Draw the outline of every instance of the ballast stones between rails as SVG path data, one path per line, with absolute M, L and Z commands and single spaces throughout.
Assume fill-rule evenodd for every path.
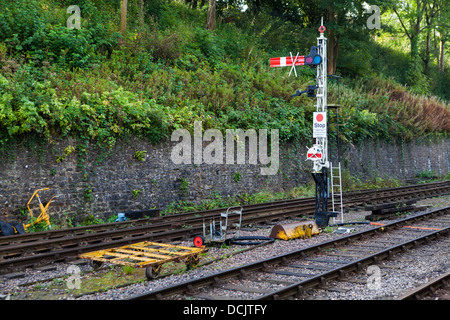
M 297 250 L 302 247 L 307 247 L 331 239 L 339 238 L 343 235 L 332 233 L 324 233 L 306 240 L 278 241 L 272 244 L 266 245 L 256 250 L 249 250 L 234 246 L 223 248 L 210 248 L 208 256 L 203 258 L 200 267 L 181 274 L 169 274 L 155 280 L 136 283 L 114 289 L 105 287 L 102 291 L 73 295 L 69 292 L 65 292 L 63 299 L 99 300 L 122 299 L 160 288 L 200 277 L 204 275 L 247 263 L 254 262 L 268 257 L 280 255 L 284 253 Z M 20 287 L 11 292 L 9 288 L 16 288 L 17 284 L 35 281 L 43 277 L 56 276 L 56 271 L 38 272 L 27 268 L 25 278 L 8 280 L 4 279 L 0 286 L 0 290 L 11 293 L 11 297 L 21 299 L 21 294 L 26 294 Z M 420 272 L 425 272 L 430 269 L 435 262 L 445 257 L 444 253 L 439 254 L 439 248 L 434 246 L 435 240 L 429 244 L 422 247 L 436 253 L 433 257 L 428 254 L 428 260 L 421 257 L 417 251 L 423 246 L 420 246 L 411 253 L 415 256 L 409 256 L 411 250 L 399 255 L 407 258 L 410 264 L 418 266 Z M 327 290 L 319 291 L 319 298 L 333 299 L 333 297 L 340 297 L 344 299 L 380 299 L 369 294 L 373 293 L 367 290 L 365 285 L 359 285 L 363 290 L 356 290 L 355 295 Z M 420 204 L 439 206 L 445 205 L 446 201 L 450 200 L 447 196 L 420 201 Z M 421 284 L 423 279 L 401 282 L 394 277 L 392 284 L 396 284 L 397 288 L 405 288 L 404 284 L 416 282 Z M 262 235 L 267 233 L 267 229 L 252 229 L 245 230 L 245 234 Z M 395 259 L 382 260 L 382 264 L 400 264 L 395 254 Z M 331 281 L 325 285 L 334 289 L 335 283 L 345 286 L 348 282 Z M 363 218 L 365 212 L 350 212 L 354 219 Z M 359 225 L 355 227 L 357 231 L 366 230 L 374 227 L 367 225 Z M 59 263 L 52 265 L 64 270 L 72 264 Z M 237 291 L 229 290 L 227 294 L 230 300 L 237 296 Z M 221 258 L 210 264 L 203 264 L 214 257 Z M 367 277 L 364 267 L 362 273 L 358 275 L 366 281 Z M 192 240 L 187 240 L 178 243 L 182 245 L 190 245 Z M 79 265 L 82 270 L 90 271 L 90 267 L 86 265 Z M 308 262 L 310 266 L 318 267 L 319 262 Z M 387 271 L 390 275 L 393 269 L 382 269 L 382 275 Z M 387 280 L 383 277 L 383 287 L 388 287 Z M 272 274 L 271 275 L 281 280 L 284 276 Z M 440 221 L 448 221 L 448 217 L 440 217 Z M 307 270 L 296 269 L 297 272 L 307 272 Z M 235 253 L 242 250 L 247 250 L 243 253 Z M 95 281 L 96 278 L 84 281 Z M 425 264 L 419 264 L 422 259 Z M 339 260 L 346 260 L 342 256 Z M 89 278 L 96 275 L 94 272 Z M 349 274 L 352 279 L 355 275 Z M 349 251 L 345 254 L 354 253 Z M 323 252 L 330 252 L 328 249 Z M 262 286 L 261 282 L 257 283 Z
M 276 265 L 296 264 L 293 260 L 298 259 L 301 261 L 318 252 L 321 254 L 328 248 L 333 248 L 362 239 L 366 240 L 373 235 L 375 244 L 377 240 L 377 234 L 385 234 L 388 232 L 396 232 L 399 227 L 401 231 L 410 230 L 401 228 L 407 223 L 410 224 L 425 218 L 449 213 L 450 207 L 435 210 L 388 224 L 384 226 L 335 239 L 310 247 L 286 254 L 248 264 L 244 266 L 227 270 L 198 279 L 131 297 L 130 300 L 146 300 L 171 298 L 178 295 L 182 296 L 186 294 L 192 298 L 204 287 L 211 285 L 217 288 L 229 279 L 244 279 L 248 276 L 253 274 L 254 278 L 258 272 L 266 273 L 273 269 L 276 273 Z M 297 295 L 310 286 L 324 285 L 327 281 L 343 276 L 347 272 L 355 270 L 367 265 L 379 262 L 387 257 L 391 257 L 398 252 L 443 236 L 448 236 L 449 232 L 448 225 L 441 230 L 430 232 L 423 236 L 399 243 L 373 254 L 368 255 L 354 261 L 340 261 L 336 259 L 334 263 L 341 265 L 323 273 L 317 274 L 311 278 L 290 284 L 278 291 L 258 297 L 260 299 L 283 299 L 288 297 Z M 203 294 L 203 299 L 208 295 Z M 325 261 L 315 261 L 318 262 L 327 262 Z

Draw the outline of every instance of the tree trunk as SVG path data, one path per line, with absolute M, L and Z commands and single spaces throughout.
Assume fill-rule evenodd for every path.
M 328 54 L 327 73 L 331 75 L 335 73 L 337 66 L 338 51 L 339 45 L 338 40 L 333 30 L 330 30 L 328 37 Z
M 414 33 L 411 37 L 411 55 L 413 59 L 416 59 L 419 55 L 419 47 L 418 43 L 419 39 L 418 40 L 421 31 L 420 27 L 424 12 L 424 8 L 426 4 L 426 1 L 422 2 L 421 0 L 416 0 L 417 9 L 416 16 L 417 16 L 416 21 L 414 28 Z
M 124 37 L 126 33 L 126 28 L 127 10 L 127 0 L 122 0 L 121 5 L 121 13 L 120 28 L 120 32 Z
M 338 52 L 339 46 L 338 40 L 338 36 L 336 36 L 335 31 L 331 28 L 329 29 L 328 38 L 328 49 L 327 47 L 328 54 L 327 73 L 331 75 L 335 73 L 337 65 Z M 333 24 L 335 20 L 335 13 L 330 10 L 332 9 L 328 9 L 328 22 L 330 22 L 330 24 Z
M 418 56 L 418 38 L 421 31 L 420 26 L 423 16 L 424 12 L 423 11 L 424 7 L 421 6 L 421 0 L 416 0 L 416 12 L 413 14 L 416 18 L 415 23 L 413 17 L 410 21 L 410 26 L 412 29 L 406 27 L 401 17 L 401 16 L 395 8 L 395 6 L 393 9 L 397 16 L 404 30 L 406 35 L 410 39 L 411 53 L 410 51 L 411 60 L 416 60 Z
M 425 60 L 424 59 L 425 65 L 425 73 L 428 77 L 429 73 L 430 57 L 431 36 L 431 32 L 429 28 L 427 31 L 426 45 Z
M 209 0 L 209 6 L 207 16 L 206 29 L 209 30 L 213 30 L 215 29 L 215 25 L 216 17 L 215 19 L 216 11 L 216 0 Z
M 139 22 L 141 29 L 144 29 L 144 19 L 145 21 L 144 15 L 145 17 L 144 8 L 144 0 L 140 0 L 139 7 L 139 18 L 138 16 Z
M 440 42 L 440 47 L 439 64 L 439 71 L 443 73 L 444 71 L 444 67 L 445 63 L 444 59 L 445 43 L 446 41 L 441 39 Z

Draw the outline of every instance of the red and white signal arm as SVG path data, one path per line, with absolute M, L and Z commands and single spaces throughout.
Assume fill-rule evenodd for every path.
M 322 150 L 320 146 L 315 145 L 315 146 L 312 147 L 308 149 L 307 154 L 307 159 L 314 161 L 322 160 L 323 154 Z
M 313 138 L 327 138 L 327 113 L 325 112 L 313 112 Z

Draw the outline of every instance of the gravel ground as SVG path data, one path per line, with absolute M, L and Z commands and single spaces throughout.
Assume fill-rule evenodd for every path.
M 330 232 L 324 232 L 309 239 L 298 239 L 287 241 L 275 241 L 274 243 L 241 253 L 236 252 L 254 246 L 241 246 L 235 245 L 220 248 L 210 247 L 207 253 L 200 260 L 201 264 L 214 259 L 222 259 L 186 272 L 166 276 L 150 281 L 143 281 L 123 287 L 77 297 L 73 295 L 67 287 L 67 276 L 73 275 L 67 270 L 72 264 L 56 263 L 56 270 L 46 271 L 26 270 L 26 277 L 17 279 L 7 279 L 0 276 L 0 298 L 21 299 L 67 299 L 90 300 L 113 300 L 122 299 L 170 285 L 190 280 L 220 271 L 303 248 L 323 242 L 342 235 Z M 426 254 L 405 255 L 405 266 L 388 268 L 390 261 L 383 261 L 380 266 L 382 271 L 382 287 L 376 290 L 369 290 L 366 285 L 354 286 L 345 294 L 326 291 L 317 293 L 318 296 L 325 297 L 329 299 L 381 299 L 386 296 L 391 297 L 406 288 L 422 284 L 436 275 L 443 270 L 448 270 L 449 263 L 448 250 L 443 254 L 441 250 L 423 246 Z M 23 286 L 24 283 L 28 283 L 48 278 L 53 279 L 57 277 L 62 277 L 51 282 L 60 284 L 60 290 L 54 290 L 53 298 L 51 292 L 43 293 L 43 286 L 35 285 L 37 293 L 31 293 L 27 291 L 31 286 Z M 436 198 L 419 201 L 416 205 L 439 207 L 448 206 L 450 202 L 450 195 Z M 365 221 L 365 216 L 371 212 L 359 211 L 351 211 L 344 214 L 344 221 Z M 249 228 L 241 231 L 241 235 L 256 235 L 269 236 L 271 228 L 258 228 L 252 226 Z M 87 265 L 79 265 L 79 271 L 89 277 L 91 268 Z M 354 225 L 356 233 L 374 227 L 369 225 Z M 177 244 L 191 246 L 192 241 L 186 241 Z M 401 270 L 401 276 L 394 276 L 393 270 Z M 142 280 L 146 279 L 142 271 Z M 368 275 L 363 275 L 363 279 L 367 279 Z M 85 280 L 81 279 L 81 287 Z M 399 265 L 397 259 L 394 265 Z M 350 285 L 346 281 L 343 285 Z
M 361 283 L 356 283 L 344 281 L 332 281 L 327 284 L 331 287 L 335 286 L 347 291 L 343 292 L 336 292 L 325 290 L 311 290 L 301 299 L 322 299 L 324 298 L 334 300 L 378 300 L 395 299 L 401 296 L 413 288 L 421 286 L 431 280 L 440 276 L 448 271 L 450 267 L 449 248 L 450 242 L 444 240 L 437 243 L 418 247 L 405 253 L 401 253 L 397 255 L 391 260 L 383 260 L 377 265 L 380 277 L 378 282 L 375 281 L 375 274 L 367 274 L 365 269 L 363 272 L 347 275 L 350 280 L 359 280 Z

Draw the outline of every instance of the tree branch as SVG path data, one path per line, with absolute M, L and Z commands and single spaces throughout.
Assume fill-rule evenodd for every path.
M 394 11 L 399 19 L 400 22 L 405 31 L 406 34 L 409 39 L 411 40 L 412 38 L 409 33 L 402 20 L 400 16 L 395 8 L 393 8 Z

